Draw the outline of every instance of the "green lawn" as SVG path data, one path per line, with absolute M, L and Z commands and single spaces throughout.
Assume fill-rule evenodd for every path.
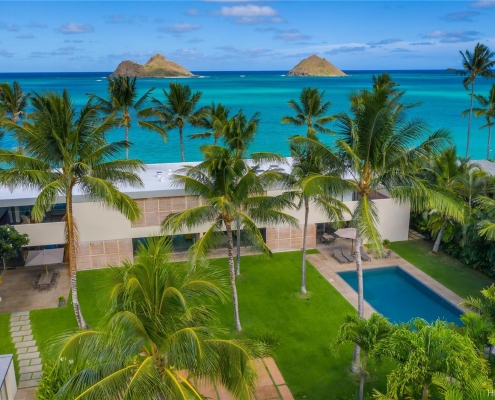
M 480 296 L 480 290 L 489 286 L 495 282 L 492 279 L 473 269 L 444 253 L 440 252 L 437 254 L 431 252 L 433 244 L 422 240 L 395 242 L 390 244 L 390 248 L 399 255 L 463 298 L 469 296 Z
M 10 313 L 0 314 L 0 354 L 11 354 L 15 355 L 15 347 L 12 341 L 10 333 Z M 16 375 L 18 379 L 18 363 L 15 356 L 14 361 Z

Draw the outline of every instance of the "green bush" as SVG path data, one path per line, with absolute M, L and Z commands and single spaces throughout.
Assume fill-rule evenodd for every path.
M 63 385 L 71 376 L 70 372 L 67 368 L 59 367 L 55 368 L 55 362 L 49 362 L 44 364 L 43 369 L 43 374 L 38 386 L 36 394 L 36 400 L 52 400 L 55 396 L 58 391 Z

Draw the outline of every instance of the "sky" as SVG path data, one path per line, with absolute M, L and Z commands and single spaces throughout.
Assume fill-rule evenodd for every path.
M 121 61 L 128 59 L 144 64 L 153 54 L 160 52 L 170 60 L 175 61 L 192 71 L 289 70 L 303 58 L 313 54 L 324 57 L 343 70 L 404 69 L 431 69 L 460 68 L 460 50 L 472 49 L 480 41 L 495 50 L 495 1 L 238 1 L 204 1 L 14 1 L 0 1 L 0 72 L 56 72 L 113 71 Z

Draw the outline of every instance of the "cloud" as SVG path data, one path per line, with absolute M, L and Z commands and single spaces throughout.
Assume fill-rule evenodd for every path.
M 35 38 L 33 34 L 20 34 L 22 35 L 17 35 L 16 38 L 21 39 L 31 39 Z
M 79 51 L 83 51 L 82 50 L 72 46 L 64 46 L 50 52 L 38 51 L 34 51 L 30 53 L 30 58 L 48 58 L 53 56 L 57 56 L 72 55 Z
M 179 35 L 185 33 L 193 31 L 198 30 L 202 27 L 198 24 L 182 23 L 177 23 L 171 26 L 166 26 L 158 27 L 157 30 L 161 32 L 167 32 Z
M 204 42 L 204 39 L 203 39 L 196 37 L 194 38 L 192 38 L 186 41 L 189 43 L 197 43 Z
M 308 52 L 306 53 L 300 53 L 284 55 L 279 58 L 296 58 L 300 59 L 305 58 L 315 53 Z
M 385 45 L 397 43 L 402 42 L 402 40 L 398 38 L 391 38 L 387 39 L 384 39 L 377 42 L 373 41 L 367 43 L 367 45 L 374 46 Z
M 4 30 L 16 32 L 20 30 L 20 28 L 18 25 L 14 24 L 10 24 L 10 25 L 5 22 L 0 21 L 0 29 L 6 29 Z
M 467 42 L 471 41 L 476 40 L 476 36 L 479 35 L 479 32 L 475 31 L 457 30 L 449 32 L 440 30 L 436 30 L 427 33 L 422 36 L 423 38 L 432 39 L 440 39 L 440 43 L 452 43 Z
M 273 35 L 273 39 L 278 40 L 283 40 L 287 42 L 289 42 L 305 40 L 311 39 L 311 36 L 301 33 L 299 30 L 295 29 L 292 29 L 284 31 L 279 31 L 274 37 Z
M 412 51 L 407 49 L 401 48 L 393 48 L 395 49 L 391 50 L 391 52 L 410 52 Z
M 100 59 L 120 60 L 118 61 L 133 59 L 133 60 L 138 59 L 147 58 L 157 53 L 155 52 L 157 51 L 143 51 L 139 52 L 133 51 L 129 51 L 131 52 L 126 52 L 118 54 L 108 54 L 108 55 L 104 57 L 100 57 Z
M 47 28 L 49 27 L 45 24 L 35 21 L 31 21 L 27 26 L 27 27 L 32 28 Z
M 90 61 L 94 59 L 93 57 L 89 56 L 78 56 L 74 57 L 69 57 L 68 60 L 75 61 Z
M 81 23 L 70 22 L 58 28 L 58 32 L 64 34 L 76 34 L 89 33 L 94 31 L 93 25 Z
M 277 10 L 269 6 L 261 6 L 250 4 L 246 5 L 230 6 L 231 7 L 222 6 L 219 11 L 214 11 L 213 15 L 220 15 L 229 18 L 234 18 L 234 22 L 240 24 L 278 23 L 283 23 L 287 21 L 280 17 Z
M 82 43 L 85 41 L 83 40 L 71 40 L 67 39 L 63 41 L 66 43 Z
M 261 57 L 274 54 L 272 50 L 259 47 L 250 48 L 246 49 L 242 49 L 231 46 L 220 46 L 215 48 L 226 52 L 235 54 L 240 57 L 251 58 Z
M 416 42 L 414 43 L 409 43 L 409 45 L 414 46 L 432 45 L 434 45 L 434 43 L 430 42 Z
M 491 0 L 482 0 L 478 1 L 475 1 L 470 3 L 469 6 L 475 8 L 495 8 L 495 1 Z
M 475 11 L 460 11 L 462 12 L 458 12 L 450 13 L 441 18 L 442 19 L 448 22 L 473 22 L 475 21 L 471 18 L 480 14 L 479 12 Z
M 336 55 L 336 54 L 347 53 L 351 53 L 362 52 L 366 51 L 366 47 L 364 46 L 340 46 L 342 47 L 335 48 L 329 51 L 326 51 L 325 54 Z
M 8 58 L 12 58 L 13 57 L 15 53 L 12 53 L 8 51 L 5 49 L 0 49 L 0 57 Z
M 135 15 L 128 17 L 127 17 L 122 14 L 119 14 L 115 15 L 111 15 L 104 17 L 106 18 L 105 23 L 110 24 L 138 24 L 143 23 L 147 21 L 147 17 L 145 16 L 139 15 Z
M 184 13 L 189 16 L 198 16 L 200 15 L 200 11 L 196 8 L 188 8 L 190 9 L 186 9 Z

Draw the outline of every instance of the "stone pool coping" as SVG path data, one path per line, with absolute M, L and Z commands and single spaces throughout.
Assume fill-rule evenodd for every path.
M 355 263 L 340 264 L 331 254 L 332 249 L 327 247 L 325 248 L 318 248 L 321 254 L 312 254 L 307 256 L 307 259 L 338 292 L 357 310 L 357 305 L 358 301 L 357 294 L 351 286 L 346 283 L 342 277 L 337 273 L 347 271 L 355 271 Z M 366 262 L 362 262 L 363 270 L 398 266 L 422 283 L 430 289 L 465 312 L 467 310 L 458 304 L 464 299 L 459 296 L 413 265 L 396 254 L 392 253 L 390 258 L 384 259 L 377 259 L 373 257 L 371 261 Z M 367 301 L 365 301 L 364 314 L 364 318 L 369 318 L 371 314 L 377 312 Z

